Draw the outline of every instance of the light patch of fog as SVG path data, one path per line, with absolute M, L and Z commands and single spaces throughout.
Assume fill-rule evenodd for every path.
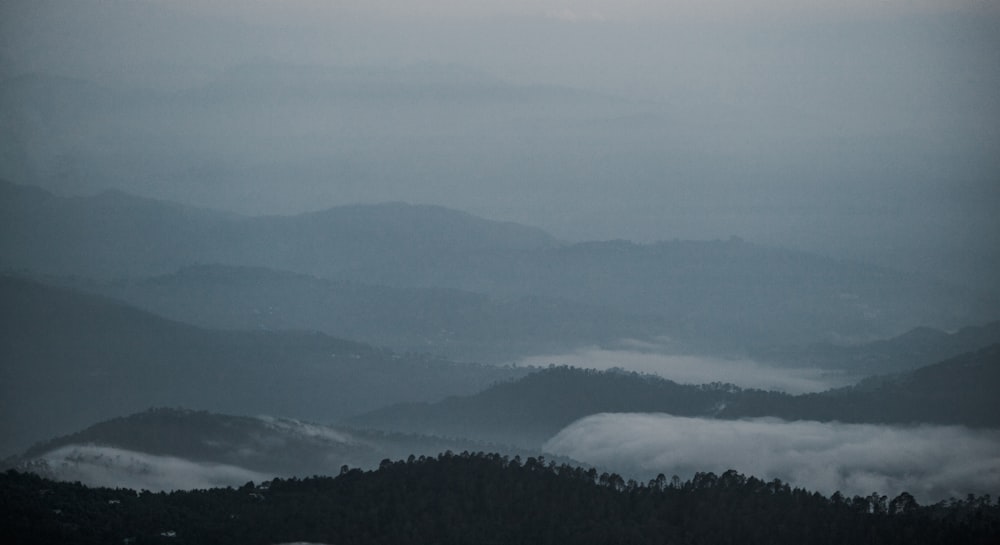
M 344 432 L 328 427 L 287 418 L 277 418 L 265 415 L 256 417 L 268 427 L 277 431 L 325 441 L 350 445 L 358 443 L 358 441 L 350 435 Z
M 587 347 L 568 354 L 549 356 L 534 356 L 523 359 L 521 363 L 525 365 L 545 366 L 552 364 L 603 370 L 616 368 L 659 376 L 683 384 L 730 383 L 741 387 L 786 392 L 792 394 L 819 392 L 855 383 L 857 378 L 842 372 L 813 368 L 774 367 L 747 359 L 728 359 L 705 356 L 668 354 L 652 351 L 610 350 L 593 347 Z
M 174 457 L 153 455 L 123 449 L 91 445 L 69 445 L 47 453 L 40 458 L 47 467 L 49 477 L 57 480 L 73 482 L 78 481 L 91 487 L 123 487 L 137 490 L 168 491 L 240 486 L 250 481 L 259 482 L 272 479 L 275 475 L 269 475 L 230 465 L 201 463 Z
M 630 414 L 597 414 L 580 420 L 563 429 L 543 446 L 548 452 L 645 479 L 660 473 L 688 478 L 696 472 L 712 471 L 718 474 L 731 469 L 766 480 L 778 478 L 791 485 L 830 494 L 838 490 L 845 495 L 870 495 L 873 491 L 892 497 L 906 490 L 924 504 L 969 494 L 1000 493 L 1000 430 L 972 430 L 957 426 L 897 426 L 788 421 L 769 418 L 732 421 L 634 413 Z

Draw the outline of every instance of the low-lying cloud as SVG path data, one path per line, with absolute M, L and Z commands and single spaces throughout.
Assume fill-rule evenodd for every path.
M 329 443 L 351 445 L 359 443 L 351 435 L 327 426 L 305 422 L 289 418 L 279 418 L 264 415 L 256 417 L 270 429 L 284 435 L 299 436 Z
M 838 490 L 845 495 L 868 495 L 875 492 L 892 497 L 906 490 L 923 503 L 964 496 L 969 493 L 997 495 L 1000 490 L 1000 430 L 972 430 L 957 426 L 896 426 L 787 421 L 769 418 L 734 421 L 678 417 L 662 414 L 596 414 L 569 425 L 545 444 L 544 450 L 646 480 L 660 473 L 688 478 L 698 471 L 719 473 L 732 469 L 767 480 L 777 478 L 795 486 L 830 494 Z
M 779 391 L 795 394 L 818 392 L 850 384 L 855 381 L 853 377 L 841 372 L 812 368 L 791 368 L 770 366 L 746 359 L 726 359 L 692 355 L 673 355 L 654 352 L 586 348 L 564 355 L 530 357 L 522 360 L 522 364 L 543 366 L 550 364 L 565 365 L 603 370 L 617 368 L 656 375 L 683 384 L 703 384 L 715 382 L 731 383 L 741 387 Z
M 163 491 L 201 489 L 217 487 L 240 486 L 250 481 L 259 482 L 272 479 L 273 476 L 230 465 L 201 463 L 175 457 L 159 456 L 117 448 L 88 445 L 69 445 L 45 454 L 41 459 L 46 466 L 43 472 L 53 479 L 65 481 L 78 481 L 88 486 L 101 487 L 122 487 L 138 490 Z

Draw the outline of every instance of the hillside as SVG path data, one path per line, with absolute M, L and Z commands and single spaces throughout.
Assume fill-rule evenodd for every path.
M 995 346 L 906 373 L 870 379 L 860 385 L 817 394 L 791 395 L 719 385 L 685 386 L 657 377 L 617 371 L 602 372 L 563 367 L 545 369 L 469 396 L 451 397 L 435 403 L 412 403 L 383 408 L 347 420 L 354 425 L 537 446 L 577 419 L 600 413 L 665 413 L 677 416 L 703 416 L 730 419 L 767 416 L 786 419 L 867 423 L 914 423 L 957 424 L 975 427 L 1000 427 L 1000 405 L 995 394 L 1000 386 L 1000 344 Z
M 848 422 L 959 424 L 976 427 L 1000 427 L 1000 401 L 996 394 L 1000 386 L 1000 344 L 993 345 L 908 372 L 866 379 L 857 385 L 816 394 L 805 394 L 792 399 L 760 398 L 737 399 L 720 413 L 720 417 L 775 416 L 789 419 L 832 420 Z
M 447 395 L 474 392 L 498 380 L 522 375 L 526 370 L 454 363 L 426 356 L 397 354 L 362 344 L 308 332 L 242 332 L 205 329 L 170 321 L 105 298 L 52 287 L 18 277 L 2 276 L 0 282 L 0 451 L 9 452 L 39 440 L 74 431 L 91 423 L 155 406 L 182 406 L 240 414 L 277 414 L 325 422 L 395 402 L 439 399 Z
M 620 371 L 603 372 L 566 367 L 553 367 L 530 374 L 522 379 L 499 384 L 474 395 L 448 398 L 436 403 L 411 403 L 380 409 L 346 420 L 352 426 L 440 435 L 531 446 L 540 445 L 565 426 L 587 415 L 604 412 L 665 412 L 678 415 L 700 416 L 713 415 L 731 399 L 743 392 L 737 388 L 721 385 L 689 386 L 652 376 Z M 787 398 L 786 394 L 770 393 L 756 393 L 766 397 Z
M 445 454 L 436 458 L 411 458 L 405 462 L 384 461 L 376 471 L 349 470 L 337 476 L 249 483 L 241 487 L 160 494 L 52 482 L 33 475 L 8 472 L 0 476 L 0 500 L 5 506 L 0 537 L 9 543 L 213 543 L 266 544 L 299 542 L 357 544 L 368 543 L 534 543 L 538 544 L 659 543 L 870 543 L 893 544 L 947 543 L 990 544 L 997 540 L 1000 514 L 988 496 L 922 507 L 908 494 L 846 498 L 838 493 L 829 498 L 776 480 L 768 482 L 732 471 L 719 475 L 701 472 L 688 482 L 669 482 L 663 478 L 642 485 L 615 475 L 547 463 L 542 459 L 510 459 L 494 454 Z

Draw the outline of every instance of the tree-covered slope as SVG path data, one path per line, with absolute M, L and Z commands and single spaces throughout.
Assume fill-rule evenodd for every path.
M 387 429 L 537 445 L 577 419 L 598 413 L 655 412 L 683 416 L 706 416 L 724 418 L 771 416 L 791 420 L 839 421 L 861 423 L 915 423 L 956 424 L 979 427 L 1000 427 L 1000 403 L 995 394 L 1000 388 L 1000 345 L 996 345 L 907 373 L 873 378 L 856 386 L 816 394 L 792 395 L 720 385 L 682 385 L 658 377 L 618 371 L 602 372 L 565 367 L 548 368 L 472 395 L 451 397 L 434 403 L 411 403 L 379 409 L 350 419 L 351 424 Z
M 600 412 L 664 412 L 678 415 L 697 416 L 713 415 L 735 395 L 760 395 L 766 397 L 788 398 L 785 394 L 757 392 L 744 394 L 737 388 L 724 385 L 694 386 L 682 385 L 657 377 L 622 371 L 603 372 L 566 367 L 553 367 L 530 374 L 522 379 L 499 384 L 473 395 L 451 397 L 436 403 L 411 403 L 388 407 L 351 418 L 347 422 L 352 425 L 456 437 L 464 437 L 526 445 L 539 445 L 563 428 L 579 418 Z
M 813 394 L 806 394 L 792 398 L 762 397 L 736 398 L 719 414 L 724 417 L 776 416 L 788 419 L 833 420 L 848 422 L 960 424 L 978 427 L 1000 427 L 1000 398 L 996 395 L 1000 388 L 1000 343 L 961 355 L 905 373 L 869 378 L 854 386 Z
M 350 470 L 333 477 L 270 481 L 241 487 L 160 494 L 127 490 L 93 489 L 11 472 L 0 475 L 0 538 L 9 543 L 213 543 L 268 544 L 293 542 L 352 543 L 602 544 L 607 543 L 817 543 L 863 543 L 898 544 L 940 543 L 993 544 L 1000 535 L 1000 507 L 985 496 L 944 504 L 920 507 L 910 496 L 826 497 L 776 481 L 767 482 L 731 471 L 720 475 L 705 472 L 684 483 L 653 480 L 645 485 L 622 481 L 621 477 L 567 466 L 546 465 L 543 459 L 512 460 L 496 455 L 448 453 L 437 458 L 412 458 L 406 462 L 383 462 L 377 471 Z

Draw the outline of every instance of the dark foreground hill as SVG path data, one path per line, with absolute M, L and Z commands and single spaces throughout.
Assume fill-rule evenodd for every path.
M 404 355 L 315 333 L 219 331 L 199 328 L 167 320 L 111 300 L 9 276 L 0 276 L 0 450 L 9 454 L 44 439 L 78 430 L 95 422 L 157 406 L 183 406 L 236 414 L 273 414 L 326 422 L 395 402 L 439 399 L 447 395 L 475 392 L 496 381 L 524 374 L 525 370 L 454 363 L 426 356 Z
M 517 380 L 499 384 L 474 395 L 451 397 L 435 403 L 411 403 L 382 408 L 349 420 L 353 425 L 537 446 L 574 421 L 593 414 L 609 412 L 658 412 L 681 416 L 703 416 L 725 418 L 772 416 L 792 420 L 809 420 L 866 423 L 913 423 L 958 424 L 979 427 L 1000 427 L 1000 402 L 995 394 L 1000 388 L 1000 345 L 993 346 L 907 373 L 870 379 L 858 385 L 817 394 L 792 395 L 756 390 L 745 390 L 729 385 L 682 385 L 658 377 L 614 370 L 602 372 L 565 367 L 544 369 Z
M 496 455 L 446 453 L 438 458 L 411 458 L 405 462 L 384 461 L 377 471 L 346 470 L 336 477 L 268 481 L 234 488 L 160 494 L 122 489 L 90 489 L 77 484 L 54 483 L 32 475 L 9 472 L 0 476 L 0 539 L 7 543 L 212 543 L 267 544 L 297 542 L 352 544 L 372 543 L 581 544 L 630 543 L 905 544 L 940 543 L 993 544 L 1000 536 L 1000 507 L 985 496 L 921 507 L 906 493 L 890 500 L 884 496 L 844 498 L 837 494 L 829 498 L 775 481 L 767 482 L 730 471 L 721 475 L 699 474 L 686 483 L 657 479 L 643 485 L 591 470 L 545 463 L 542 459 L 512 460 Z

